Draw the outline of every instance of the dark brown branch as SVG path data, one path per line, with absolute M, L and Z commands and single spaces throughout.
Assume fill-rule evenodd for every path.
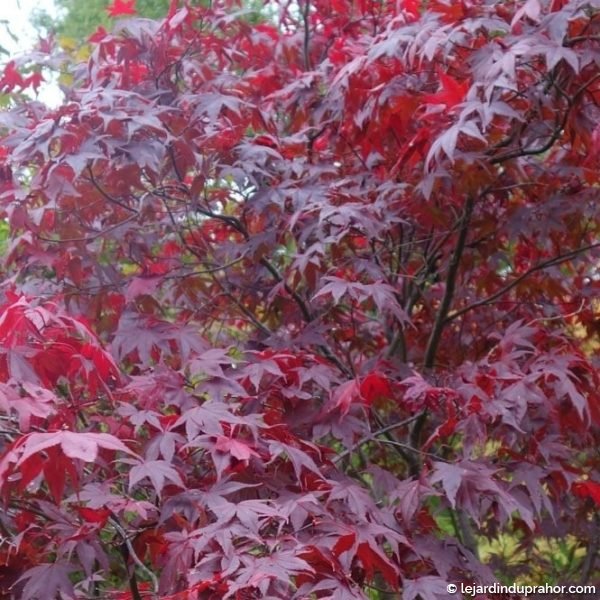
M 365 436 L 359 440 L 350 448 L 340 453 L 334 458 L 332 462 L 337 463 L 339 462 L 365 444 L 371 441 L 375 441 L 378 436 L 386 434 L 393 430 L 409 424 L 415 421 L 420 415 L 414 415 L 403 420 L 381 428 Z
M 557 122 L 553 131 L 546 143 L 538 147 L 527 149 L 521 148 L 496 157 L 490 160 L 491 164 L 500 164 L 514 158 L 518 158 L 528 156 L 532 156 L 541 154 L 549 150 L 559 138 L 562 134 L 564 128 L 568 119 L 569 109 L 566 109 L 562 119 L 558 122 Z
M 490 164 L 500 164 L 511 159 L 542 154 L 550 149 L 561 136 L 575 102 L 587 89 L 591 85 L 600 78 L 600 74 L 596 74 L 585 83 L 580 86 L 571 97 L 556 86 L 560 93 L 566 97 L 568 104 L 564 113 L 562 119 L 558 120 L 552 133 L 547 141 L 537 148 L 521 148 L 496 157 L 492 158 Z M 502 141 L 500 145 L 505 144 Z
M 563 43 L 564 47 L 571 47 L 578 43 L 589 41 L 600 41 L 600 35 L 581 35 L 565 39 Z
M 242 261 L 247 257 L 243 253 L 242 255 L 222 265 L 215 265 L 214 267 L 210 267 L 206 266 L 204 269 L 196 271 L 192 271 L 179 275 L 169 275 L 163 276 L 163 279 L 182 279 L 195 276 L 207 274 L 211 274 L 226 270 L 233 266 Z
M 138 216 L 137 213 L 130 216 L 115 224 L 109 226 L 88 236 L 73 238 L 64 238 L 56 239 L 48 238 L 42 235 L 38 234 L 35 236 L 40 240 L 53 243 L 70 243 L 81 242 L 88 243 L 94 241 L 99 238 L 133 220 Z
M 153 589 L 153 597 L 157 599 L 159 586 L 158 581 L 155 575 L 141 560 L 135 551 L 127 533 L 123 528 L 116 517 L 111 516 L 110 519 L 112 525 L 119 534 L 122 539 L 125 546 L 127 556 L 131 558 L 136 565 L 148 576 L 152 583 Z M 142 600 L 141 596 L 137 587 L 137 581 L 135 575 L 135 571 L 133 571 L 130 578 L 130 585 L 133 597 L 137 600 Z
M 275 266 L 267 258 L 262 257 L 259 262 L 264 266 L 278 283 L 282 283 L 284 288 L 298 306 L 305 322 L 310 323 L 314 318 L 306 301 L 286 282 L 281 274 Z M 250 237 L 247 230 L 241 221 L 235 217 L 231 216 L 214 213 L 208 208 L 197 206 L 194 208 L 202 214 L 208 217 L 222 221 L 237 231 L 248 241 Z M 337 366 L 339 370 L 347 376 L 352 377 L 352 370 L 345 365 L 334 353 L 327 344 L 322 344 L 317 347 L 322 355 Z M 154 191 L 153 194 L 162 199 L 171 217 L 171 221 L 176 229 L 175 223 L 167 204 L 167 196 Z M 199 258 L 197 253 L 188 246 L 187 242 L 183 241 L 185 245 L 193 254 Z M 247 309 L 240 304 L 238 305 L 248 317 Z M 252 319 L 255 324 L 260 322 L 256 319 Z
M 310 25 L 309 21 L 310 5 L 310 0 L 304 0 L 304 5 L 302 15 L 304 29 L 303 52 L 305 71 L 311 71 L 310 48 Z
M 411 282 L 409 296 L 403 307 L 404 311 L 410 317 L 413 308 L 417 300 L 422 293 L 423 288 L 429 277 L 435 273 L 436 269 L 436 264 L 439 257 L 439 252 L 450 236 L 455 229 L 454 227 L 443 234 L 440 240 L 429 250 L 429 245 L 433 239 L 433 234 L 417 242 L 424 242 L 427 246 L 424 259 L 425 259 L 424 265 L 415 273 Z M 392 340 L 386 352 L 386 356 L 390 358 L 400 352 L 402 360 L 406 361 L 406 350 L 403 330 L 400 328 Z
M 176 176 L 179 181 L 183 183 L 184 181 L 184 177 L 180 171 L 175 159 L 175 156 L 173 144 L 172 143 L 168 145 L 169 158 L 170 157 L 173 168 Z
M 593 572 L 595 563 L 600 549 L 600 534 L 597 527 L 600 525 L 600 520 L 597 514 L 596 514 L 594 519 L 595 529 L 589 544 L 582 567 L 580 584 L 584 585 L 588 583 Z
M 267 259 L 263 257 L 260 262 L 280 284 L 281 282 L 285 290 L 293 299 L 299 307 L 305 321 L 309 324 L 314 318 L 307 303 L 284 279 L 275 266 Z M 332 362 L 348 377 L 353 377 L 352 369 L 348 368 L 335 354 L 327 344 L 320 344 L 318 347 L 322 355 Z
M 212 272 L 211 276 L 215 284 L 220 287 L 224 295 L 230 299 L 248 319 L 252 324 L 266 336 L 271 336 L 273 332 L 263 323 L 256 316 L 253 312 L 244 305 L 241 299 L 236 298 L 232 292 L 228 289 L 225 286 Z
M 493 294 L 481 300 L 472 303 L 446 316 L 445 321 L 448 323 L 468 312 L 480 306 L 493 303 L 532 274 L 543 269 L 568 261 L 582 253 L 595 248 L 600 247 L 600 241 L 557 256 L 537 264 L 525 272 Z
M 431 369 L 435 363 L 435 358 L 442 334 L 444 328 L 447 323 L 447 317 L 454 295 L 458 272 L 467 237 L 469 225 L 475 202 L 473 197 L 468 197 L 466 203 L 464 211 L 460 221 L 460 228 L 457 242 L 451 257 L 446 278 L 444 295 L 436 316 L 432 330 L 426 348 L 423 365 L 425 369 Z
M 477 558 L 478 556 L 478 544 L 473 532 L 472 526 L 469 518 L 466 512 L 463 510 L 458 509 L 456 512 L 457 522 L 462 540 L 463 545 Z
M 101 187 L 94 177 L 93 172 L 89 164 L 88 164 L 86 168 L 88 172 L 90 181 L 101 195 L 108 201 L 113 204 L 115 204 L 126 210 L 137 215 L 138 211 L 110 195 Z
M 451 306 L 454 295 L 459 268 L 467 238 L 469 225 L 475 202 L 474 197 L 468 196 L 463 214 L 459 222 L 459 232 L 457 241 L 451 257 L 446 278 L 444 295 L 436 316 L 434 323 L 427 345 L 424 358 L 424 369 L 429 370 L 435 366 L 435 359 L 443 331 L 446 325 L 446 318 Z M 427 411 L 423 411 L 415 422 L 410 434 L 410 447 L 419 448 L 422 431 L 427 419 Z M 411 465 L 411 476 L 417 476 L 420 468 L 419 460 Z
M 284 281 L 283 277 L 278 270 L 269 260 L 264 257 L 261 257 L 260 262 L 269 272 L 277 282 L 282 283 L 285 290 L 294 300 L 299 307 L 305 321 L 309 322 L 313 320 L 313 317 L 308 306 L 302 297 L 294 290 L 291 287 L 288 283 Z

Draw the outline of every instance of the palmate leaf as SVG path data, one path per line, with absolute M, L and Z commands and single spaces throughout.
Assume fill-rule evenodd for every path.
M 131 455 L 136 455 L 121 440 L 109 434 L 101 433 L 79 433 L 68 431 L 59 431 L 54 433 L 31 433 L 21 440 L 19 446 L 20 454 L 17 466 L 34 454 L 39 453 L 47 449 L 58 445 L 62 451 L 67 457 L 88 462 L 95 462 L 99 449 L 117 451 Z
M 150 460 L 138 465 L 133 466 L 129 472 L 129 485 L 130 489 L 134 487 L 144 478 L 149 478 L 156 492 L 160 495 L 166 480 L 182 488 L 186 487 L 185 486 L 178 472 L 172 467 L 170 463 L 164 460 Z
M 426 600 L 437 600 L 448 597 L 448 584 L 444 579 L 431 576 L 425 576 L 420 578 L 412 580 L 407 580 L 404 587 L 403 600 L 413 600 L 417 599 Z
M 59 597 L 63 600 L 72 600 L 77 598 L 74 587 L 70 579 L 70 576 L 74 569 L 67 563 L 58 562 L 54 563 L 41 564 L 28 570 L 26 574 L 17 583 L 26 582 L 22 589 L 21 596 L 24 600 L 38 600 L 44 597 L 50 597 L 54 598 Z

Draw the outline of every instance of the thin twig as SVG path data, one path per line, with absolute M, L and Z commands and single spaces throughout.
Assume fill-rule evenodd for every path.
M 310 5 L 310 0 L 304 0 L 304 4 L 302 16 L 303 20 L 304 31 L 303 50 L 305 70 L 309 71 L 311 70 L 310 51 L 310 25 L 309 21 Z
M 266 268 L 276 281 L 282 284 L 285 290 L 292 298 L 299 308 L 304 320 L 308 323 L 312 322 L 314 318 L 307 302 L 287 282 L 277 268 L 265 257 L 261 257 L 259 263 Z M 195 204 L 195 210 L 208 217 L 222 221 L 240 233 L 246 241 L 250 241 L 250 236 L 244 224 L 237 218 L 233 216 L 220 214 L 212 212 L 208 207 L 202 207 Z M 352 371 L 338 358 L 327 344 L 320 344 L 318 348 L 321 354 L 331 362 L 335 364 L 339 370 L 347 376 L 352 378 Z M 167 202 L 170 197 L 169 195 L 155 191 L 151 191 L 152 194 L 162 199 L 171 219 L 174 228 L 177 229 L 173 216 L 168 206 Z M 202 258 L 187 243 L 178 230 L 179 237 L 190 252 L 198 258 Z M 186 188 L 184 192 L 190 196 L 189 190 Z M 249 312 L 244 311 L 247 317 Z
M 491 164 L 501 164 L 511 159 L 542 154 L 550 149 L 561 136 L 566 125 L 571 111 L 578 97 L 582 94 L 595 82 L 600 79 L 600 74 L 596 74 L 578 88 L 573 95 L 567 98 L 568 104 L 562 117 L 556 124 L 552 133 L 546 142 L 540 146 L 535 148 L 520 148 L 495 157 L 490 160 Z M 496 145 L 495 149 L 501 146 Z
M 314 318 L 307 303 L 304 300 L 284 279 L 275 266 L 267 259 L 263 257 L 260 262 L 278 282 L 282 284 L 287 293 L 291 296 L 298 306 L 306 323 L 312 322 Z M 318 346 L 319 351 L 329 360 L 335 364 L 347 377 L 352 377 L 352 370 L 345 365 L 331 349 L 327 344 L 323 343 Z
M 39 234 L 36 235 L 37 239 L 52 243 L 72 243 L 81 242 L 88 243 L 96 240 L 97 239 L 137 218 L 139 214 L 135 213 L 119 222 L 109 226 L 88 236 L 73 238 L 62 238 L 58 239 L 48 238 Z
M 576 44 L 581 42 L 592 41 L 600 41 L 600 35 L 580 35 L 569 38 L 566 38 L 563 43 L 563 46 L 570 47 Z
M 135 214 L 137 214 L 138 211 L 110 195 L 101 187 L 94 177 L 93 172 L 89 164 L 86 167 L 90 180 L 99 193 L 107 200 L 111 203 L 115 204 L 126 210 Z
M 446 324 L 468 312 L 480 306 L 486 305 L 494 302 L 535 272 L 542 270 L 551 266 L 558 265 L 571 259 L 582 253 L 595 248 L 600 247 L 600 241 L 563 254 L 559 255 L 535 265 L 528 270 L 493 294 L 488 297 L 472 303 L 446 316 Z
M 154 597 L 158 599 L 158 595 L 159 585 L 158 580 L 154 573 L 142 562 L 135 551 L 127 533 L 116 518 L 117 517 L 111 516 L 110 519 L 111 523 L 123 540 L 127 548 L 129 555 L 137 566 L 150 578 L 153 587 Z
M 354 452 L 368 442 L 377 440 L 377 436 L 383 435 L 393 430 L 409 424 L 419 418 L 420 414 L 417 414 L 403 420 L 381 428 L 365 436 L 358 441 L 350 448 L 342 452 L 335 457 L 332 462 L 337 463 Z
M 410 318 L 414 306 L 417 300 L 422 293 L 422 289 L 429 277 L 435 273 L 440 250 L 449 238 L 456 227 L 454 227 L 442 233 L 442 237 L 433 247 L 430 251 L 426 251 L 425 260 L 423 265 L 412 277 L 410 295 L 403 308 L 406 314 Z M 404 340 L 404 334 L 401 327 L 392 340 L 386 352 L 386 356 L 389 358 L 393 357 L 400 350 L 401 359 L 406 361 L 406 350 Z M 435 236 L 432 233 L 430 236 L 417 241 L 429 244 Z

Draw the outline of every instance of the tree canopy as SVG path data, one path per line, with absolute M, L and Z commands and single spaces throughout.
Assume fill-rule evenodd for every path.
M 266 4 L 261 22 L 250 21 L 242 5 L 224 0 L 196 7 L 171 1 L 164 19 L 128 19 L 136 2 L 117 0 L 108 8 L 117 26 L 92 33 L 90 59 L 72 66 L 73 83 L 57 109 L 29 100 L 20 92 L 39 83 L 38 65 L 58 64 L 49 43 L 4 67 L 0 87 L 12 106 L 0 114 L 0 201 L 7 234 L 0 299 L 0 526 L 0 594 L 24 600 L 90 598 L 435 600 L 449 597 L 451 585 L 579 585 L 598 583 L 600 379 L 597 360 L 599 325 L 600 0 L 463 1 L 309 0 Z

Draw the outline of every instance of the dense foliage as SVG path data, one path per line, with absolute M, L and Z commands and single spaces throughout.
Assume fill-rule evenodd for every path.
M 600 0 L 529 0 L 525 2 L 320 0 L 265 5 L 263 22 L 251 23 L 240 6 L 216 0 L 204 8 L 172 4 L 166 20 L 119 20 L 113 33 L 96 32 L 89 61 L 74 66 L 74 83 L 63 105 L 55 109 L 14 96 L 13 108 L 1 114 L 0 201 L 9 228 L 0 313 L 1 510 L 0 589 L 6 598 L 336 599 L 393 598 L 431 600 L 448 597 L 447 583 L 586 583 L 598 581 L 600 380 L 594 364 L 599 326 L 598 188 L 600 176 Z M 9 95 L 35 84 L 24 61 L 6 66 L 0 91 Z M 116 0 L 112 16 L 126 16 L 133 3 Z M 50 65 L 46 46 L 30 58 Z

